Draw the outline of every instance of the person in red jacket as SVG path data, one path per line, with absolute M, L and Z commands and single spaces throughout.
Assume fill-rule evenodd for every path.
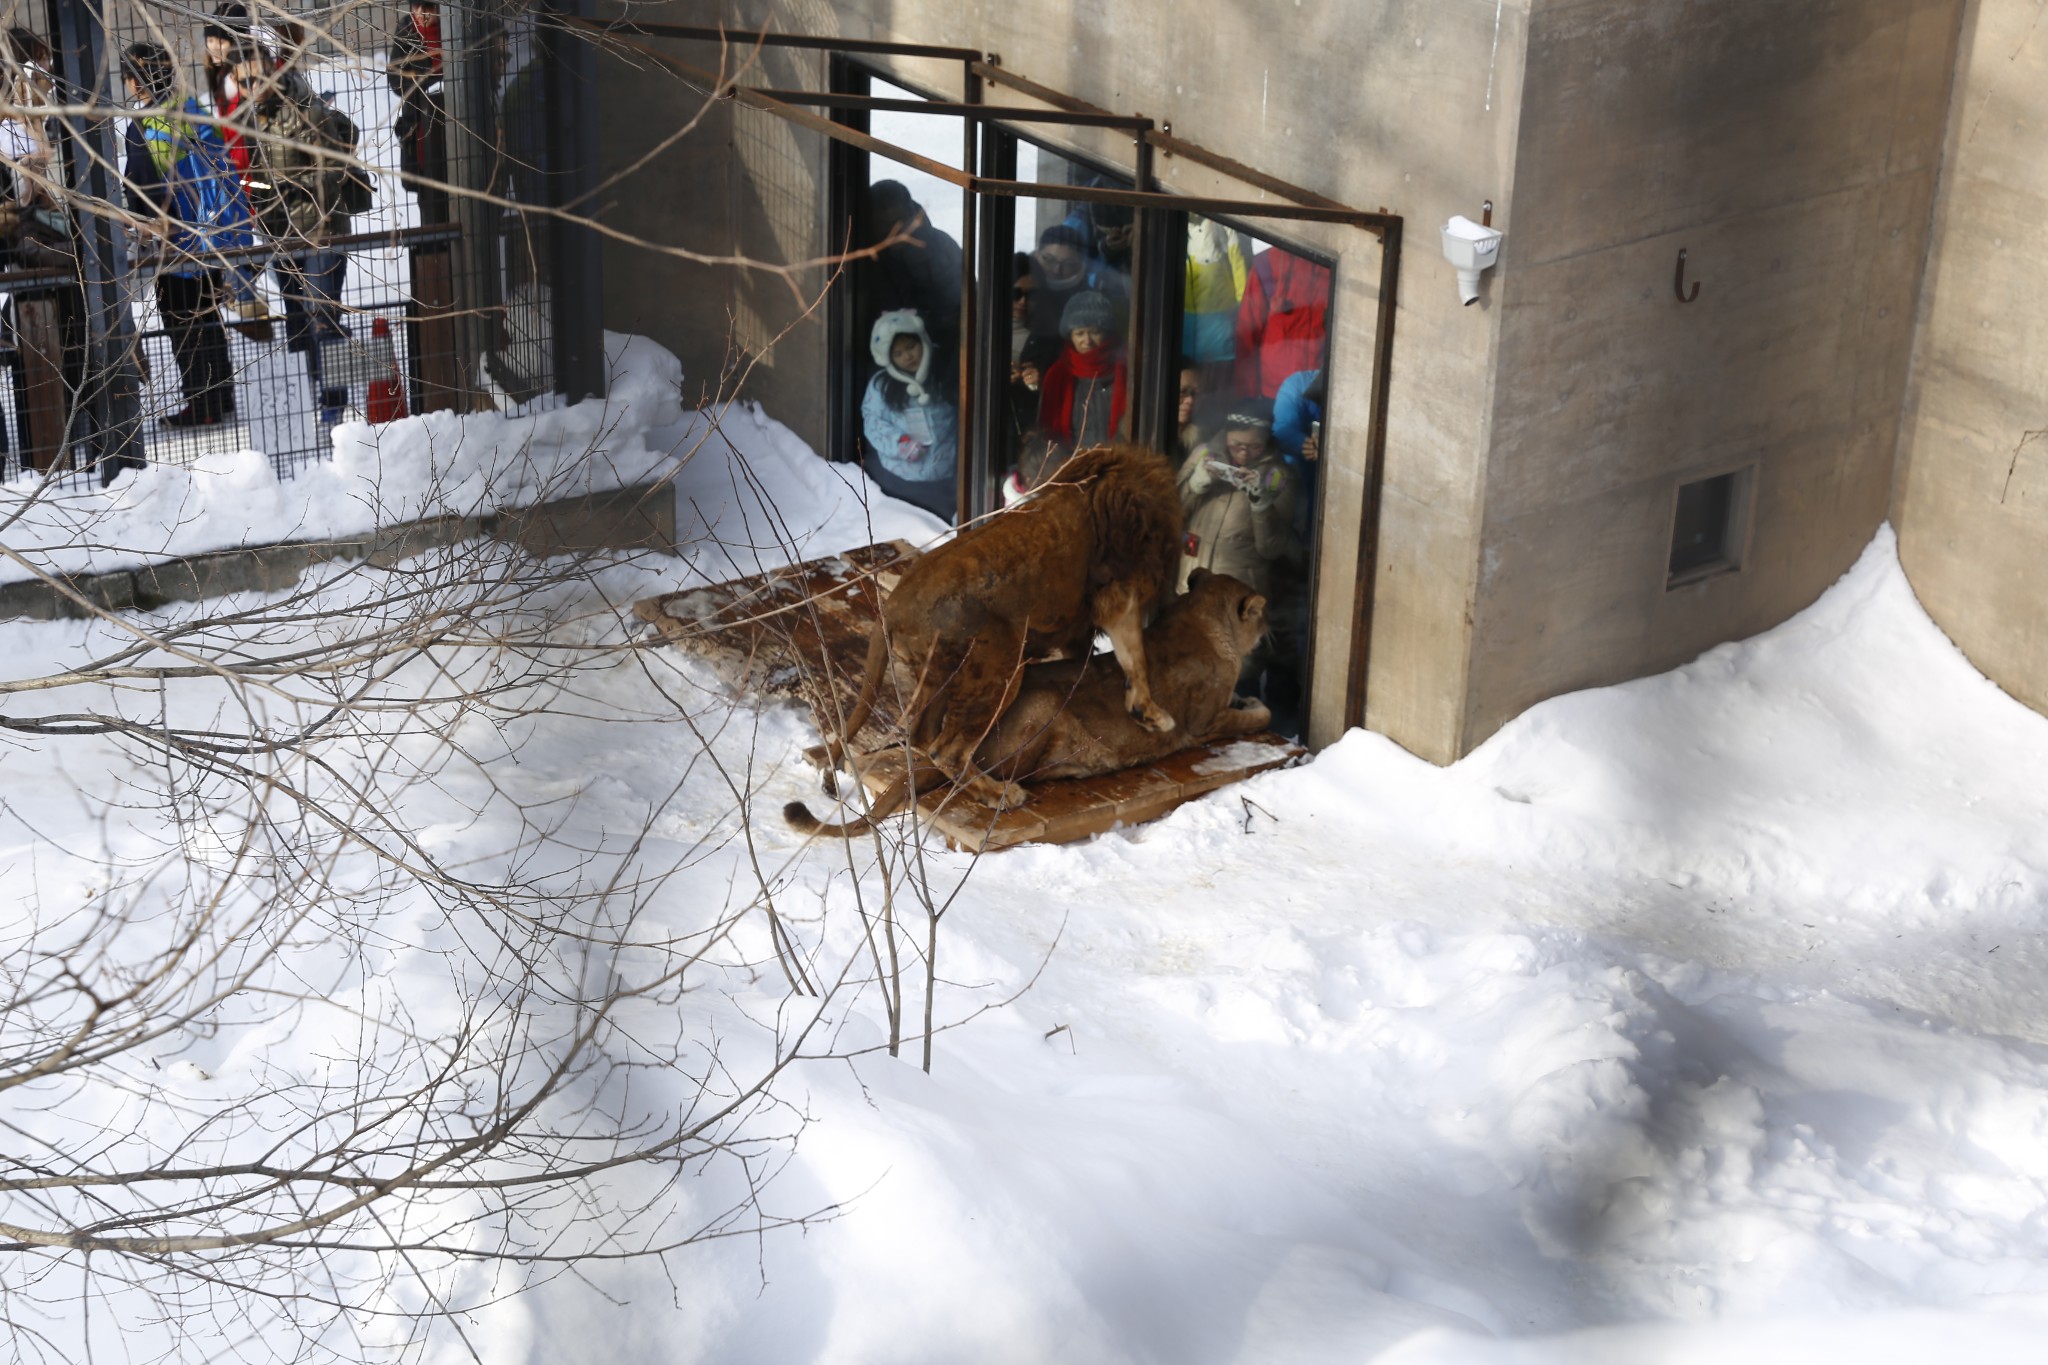
M 1043 375 L 1038 422 L 1045 432 L 1071 449 L 1079 450 L 1108 441 L 1117 435 L 1126 414 L 1128 373 L 1110 299 L 1100 292 L 1085 289 L 1069 298 L 1061 314 L 1060 331 L 1068 340 L 1064 351 Z
M 1238 393 L 1274 398 L 1289 375 L 1318 367 L 1323 351 L 1332 278 L 1330 269 L 1278 248 L 1268 248 L 1254 258 L 1236 320 L 1236 363 L 1233 380 Z

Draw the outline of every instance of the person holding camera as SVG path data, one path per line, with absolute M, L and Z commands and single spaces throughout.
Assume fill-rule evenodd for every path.
M 1248 397 L 1234 403 L 1214 436 L 1190 452 L 1177 476 L 1187 523 L 1181 576 L 1182 586 L 1196 567 L 1238 578 L 1269 598 L 1274 597 L 1282 565 L 1302 557 L 1292 524 L 1297 484 L 1272 437 L 1272 407 L 1269 400 Z
M 277 250 L 272 265 L 285 300 L 287 349 L 304 354 L 324 421 L 339 418 L 347 391 L 322 385 L 320 346 L 348 336 L 341 300 L 348 262 L 346 250 L 332 246 L 333 239 L 348 235 L 351 213 L 367 210 L 373 189 L 354 154 L 358 133 L 353 122 L 314 91 L 292 57 L 276 58 L 257 41 L 235 51 L 233 73 L 246 93 L 244 139 L 250 150 L 249 192 L 251 207 L 263 232 Z

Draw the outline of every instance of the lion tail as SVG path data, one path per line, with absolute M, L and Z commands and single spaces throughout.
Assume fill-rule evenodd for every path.
M 914 795 L 913 778 L 907 775 L 893 783 L 878 796 L 865 814 L 842 823 L 827 823 L 819 820 L 802 801 L 791 801 L 783 807 L 785 821 L 798 832 L 807 835 L 826 835 L 847 837 L 873 830 L 878 822 L 896 813 Z
M 836 769 L 843 761 L 846 747 L 858 734 L 872 714 L 874 702 L 887 664 L 888 650 L 887 632 L 882 622 L 878 620 L 871 633 L 861 686 L 852 709 L 846 716 L 844 733 L 827 737 L 828 768 Z

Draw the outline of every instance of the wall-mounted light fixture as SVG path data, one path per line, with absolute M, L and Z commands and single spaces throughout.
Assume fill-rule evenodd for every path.
M 1461 302 L 1468 306 L 1477 301 L 1480 272 L 1496 264 L 1503 236 L 1503 232 L 1484 223 L 1476 223 L 1458 214 L 1452 217 L 1442 230 L 1442 248 L 1446 260 L 1456 269 Z M 1484 218 L 1491 218 L 1490 203 Z

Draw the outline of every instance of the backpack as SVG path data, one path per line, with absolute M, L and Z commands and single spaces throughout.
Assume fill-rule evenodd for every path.
M 174 251 L 189 256 L 217 249 L 244 246 L 251 242 L 249 209 L 224 141 L 212 125 L 187 123 L 182 116 L 202 113 L 195 101 L 188 99 L 181 110 L 151 113 L 138 120 L 145 141 L 170 193 L 173 213 L 180 223 L 171 237 Z M 201 262 L 193 261 L 193 268 L 204 268 Z
M 335 169 L 335 206 L 342 214 L 357 215 L 367 212 L 373 205 L 376 193 L 376 183 L 373 175 L 358 162 L 353 160 Z M 315 91 L 313 107 L 308 111 L 311 121 L 324 141 L 339 151 L 353 155 L 358 145 L 359 131 L 354 120 Z

